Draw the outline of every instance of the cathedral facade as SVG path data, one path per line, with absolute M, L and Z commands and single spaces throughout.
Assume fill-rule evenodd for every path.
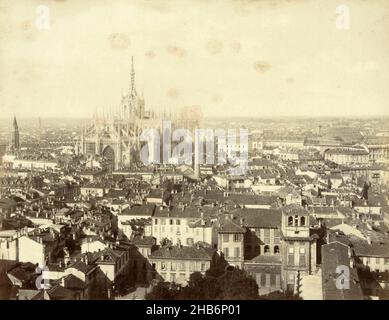
M 130 87 L 127 94 L 122 97 L 120 107 L 114 111 L 110 111 L 102 115 L 95 114 L 90 124 L 84 128 L 80 138 L 77 149 L 79 153 L 92 157 L 96 155 L 102 157 L 110 169 L 114 170 L 128 168 L 133 164 L 139 161 L 141 145 L 140 136 L 144 129 L 155 129 L 161 132 L 164 121 L 172 121 L 172 127 L 184 127 L 190 129 L 197 127 L 199 119 L 192 116 L 188 117 L 186 112 L 172 114 L 165 111 L 156 112 L 146 109 L 143 95 L 139 95 L 136 90 L 134 64 L 132 58 L 131 80 Z

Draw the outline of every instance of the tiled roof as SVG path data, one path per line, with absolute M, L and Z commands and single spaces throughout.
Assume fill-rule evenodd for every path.
M 354 241 L 353 244 L 354 251 L 357 256 L 364 257 L 382 257 L 389 258 L 389 242 L 386 243 L 384 242 L 377 243 L 373 242 L 369 244 L 367 241 Z
M 231 194 L 231 193 L 224 199 L 232 201 L 237 204 L 242 205 L 272 205 L 276 203 L 277 201 L 277 196 L 266 196 L 251 194 L 244 194 L 246 193 L 238 194 Z
M 72 300 L 75 296 L 75 292 L 74 292 L 59 285 L 57 285 L 45 291 L 41 290 L 37 295 L 32 298 L 32 300 L 43 300 L 47 297 L 44 296 L 47 295 L 50 299 L 51 300 Z
M 200 218 L 201 216 L 201 212 L 203 212 L 204 216 L 207 215 L 217 212 L 217 208 L 206 207 L 186 206 L 177 206 L 175 207 L 157 207 L 155 210 L 154 216 L 157 217 L 164 217 L 187 218 Z
M 168 248 L 166 247 L 161 248 L 153 252 L 149 257 L 151 259 L 156 259 L 154 258 L 160 259 L 195 260 L 211 260 L 215 251 L 213 249 L 205 248 L 200 248 L 185 246 L 180 247 L 176 246 L 173 246 Z
M 97 267 L 94 265 L 87 264 L 84 262 L 79 260 L 70 265 L 69 268 L 74 268 L 79 271 L 85 274 L 87 274 L 95 268 Z
M 117 214 L 119 215 L 133 215 L 148 216 L 152 216 L 154 213 L 156 206 L 153 204 L 145 204 L 141 205 L 134 205 L 125 209 L 120 213 Z
M 326 154 L 333 154 L 350 155 L 367 155 L 369 154 L 367 150 L 363 149 L 354 149 L 338 148 L 334 148 L 336 149 L 331 149 L 327 151 L 326 150 Z
M 65 288 L 74 289 L 83 289 L 86 285 L 82 280 L 72 274 L 70 274 L 64 277 L 64 284 Z
M 247 227 L 260 228 L 267 228 L 271 227 L 275 228 L 281 226 L 281 209 L 254 209 L 239 208 L 230 212 L 239 219 L 243 219 L 243 225 Z
M 245 233 L 245 229 L 243 228 L 236 222 L 227 217 L 224 217 L 219 219 L 219 224 L 218 229 L 217 227 L 219 233 Z

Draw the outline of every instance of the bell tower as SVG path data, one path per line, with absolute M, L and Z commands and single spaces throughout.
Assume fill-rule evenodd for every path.
M 281 236 L 282 268 L 282 286 L 284 290 L 293 293 L 298 294 L 299 292 L 300 281 L 302 276 L 310 274 L 315 271 L 316 263 L 316 236 L 310 237 L 309 220 L 309 212 L 301 206 L 296 204 L 292 204 L 282 208 Z

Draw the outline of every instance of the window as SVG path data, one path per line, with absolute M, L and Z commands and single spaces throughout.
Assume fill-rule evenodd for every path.
M 300 224 L 301 226 L 305 226 L 305 217 L 301 217 L 300 220 Z
M 270 274 L 270 286 L 272 287 L 276 286 L 276 274 L 272 274 L 274 273 Z
M 288 226 L 293 226 L 293 217 L 289 216 L 288 219 Z
M 189 267 L 191 272 L 195 271 L 195 263 L 194 262 L 190 262 Z
M 176 275 L 177 274 L 173 273 L 171 275 L 171 282 L 176 282 Z
M 206 269 L 206 264 L 205 263 L 201 263 L 201 271 L 205 271 Z
M 185 271 L 186 267 L 185 268 L 185 263 L 183 262 L 181 263 L 180 264 L 180 271 Z
M 234 234 L 234 242 L 239 242 L 240 240 L 240 234 Z
M 187 238 L 187 245 L 189 246 L 193 246 L 194 241 L 193 238 Z
M 389 264 L 389 258 L 384 258 L 384 264 Z
M 229 257 L 229 252 L 228 248 L 224 248 L 223 251 L 225 257 Z
M 266 274 L 266 285 L 265 283 L 266 287 L 270 287 L 270 283 L 271 279 L 270 280 L 271 276 L 270 278 L 271 275 L 270 274 Z
M 161 219 L 161 224 L 163 225 L 167 224 L 166 223 L 165 219 Z
M 294 221 L 294 226 L 298 226 L 298 220 L 299 220 L 297 215 L 296 214 Z
M 302 254 L 305 254 L 305 248 L 304 247 L 300 247 L 299 251 L 301 255 Z
M 240 248 L 238 247 L 236 248 L 235 249 L 235 257 L 240 257 Z
M 273 229 L 274 233 L 274 244 L 280 244 L 280 233 L 279 229 Z
M 162 262 L 161 265 L 161 270 L 166 270 L 166 264 Z
M 158 219 L 155 219 L 154 222 L 156 226 L 158 223 Z
M 299 266 L 301 267 L 305 267 L 306 265 L 306 255 L 304 254 L 300 254 L 299 259 Z
M 289 247 L 288 252 L 289 254 L 293 254 L 294 252 L 294 248 L 293 247 Z
M 179 222 L 181 222 L 178 218 L 176 221 L 176 225 L 180 225 L 181 223 Z
M 169 225 L 173 225 L 174 223 L 173 219 L 170 219 L 169 223 L 171 224 Z
M 223 242 L 229 242 L 229 234 L 224 234 L 222 235 L 223 237 Z
M 274 246 L 274 254 L 279 254 L 280 253 L 279 246 Z
M 294 253 L 290 253 L 289 251 L 288 258 L 288 265 L 293 266 L 294 266 L 295 262 L 295 258 L 294 260 L 295 256 Z
M 176 264 L 177 263 L 173 262 L 171 264 L 171 271 L 176 271 Z
M 271 253 L 270 252 L 270 246 L 269 245 L 265 245 L 264 249 L 264 253 L 267 254 Z
M 261 275 L 261 281 L 260 283 L 261 287 L 265 287 L 266 285 L 266 275 L 267 274 L 263 273 Z

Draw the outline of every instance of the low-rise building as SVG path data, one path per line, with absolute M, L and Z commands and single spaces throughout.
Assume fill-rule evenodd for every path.
M 210 268 L 212 262 L 215 257 L 216 253 L 214 249 L 191 246 L 192 247 L 184 246 L 171 246 L 169 247 L 163 247 L 153 252 L 149 257 L 149 259 L 156 273 L 155 278 L 170 282 L 174 282 L 185 285 L 189 279 L 191 273 L 196 272 L 200 272 L 203 274 Z

